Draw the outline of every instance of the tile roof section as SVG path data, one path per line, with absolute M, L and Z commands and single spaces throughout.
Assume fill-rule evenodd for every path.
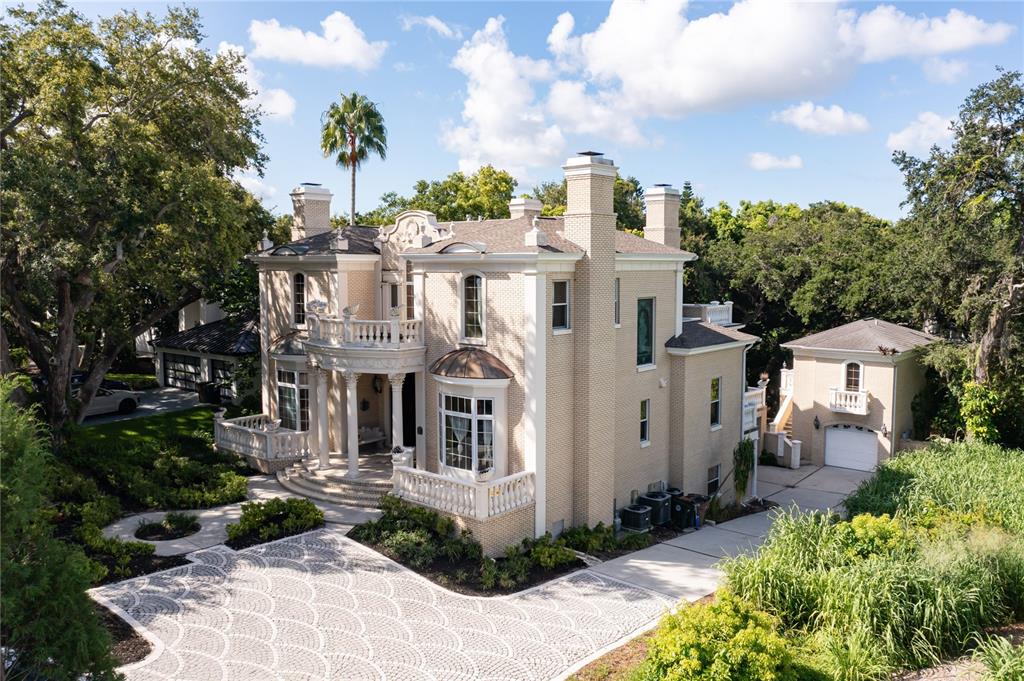
M 236 323 L 223 319 L 217 321 L 201 325 L 167 336 L 152 341 L 153 347 L 169 350 L 183 350 L 200 353 L 233 356 L 247 355 L 257 352 L 259 347 L 259 335 L 256 320 Z
M 900 353 L 937 341 L 941 339 L 928 333 L 870 317 L 784 343 L 781 347 L 829 350 L 842 350 L 862 352 L 880 352 L 880 348 L 893 349 Z
M 343 251 L 332 248 L 332 244 L 335 234 L 335 230 L 322 233 L 284 244 L 279 244 L 269 249 L 259 251 L 258 255 L 316 255 L 379 254 L 379 249 L 373 244 L 379 233 L 378 228 L 373 226 L 346 226 L 341 230 L 343 237 L 348 240 L 348 249 Z
M 490 353 L 479 348 L 468 347 L 457 349 L 449 352 L 437 359 L 430 367 L 430 372 L 435 375 L 451 378 L 476 379 L 508 379 L 514 376 L 513 372 L 498 358 Z
M 689 321 L 683 323 L 681 333 L 668 340 L 665 345 L 667 348 L 688 349 L 695 349 L 738 342 L 751 343 L 757 341 L 759 337 L 742 332 L 730 327 L 725 327 L 701 321 Z

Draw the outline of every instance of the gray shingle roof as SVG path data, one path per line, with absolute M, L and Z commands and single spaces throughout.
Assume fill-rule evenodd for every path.
M 939 338 L 928 333 L 874 318 L 867 318 L 784 343 L 781 347 L 830 350 L 842 350 L 862 352 L 876 352 L 883 348 L 901 353 L 940 340 Z
M 759 337 L 745 333 L 731 327 L 725 327 L 701 321 L 683 322 L 681 333 L 667 341 L 665 345 L 667 348 L 688 349 L 694 349 L 737 342 L 751 343 L 757 341 Z
M 346 226 L 341 230 L 343 237 L 348 240 L 348 250 L 340 251 L 332 248 L 332 243 L 335 235 L 334 230 L 311 236 L 285 244 L 280 244 L 268 249 L 259 251 L 259 255 L 319 255 L 342 254 L 380 254 L 373 242 L 378 236 L 378 228 L 370 226 Z
M 238 324 L 222 318 L 221 320 L 201 325 L 151 341 L 154 348 L 183 350 L 201 353 L 231 356 L 245 355 L 257 352 L 259 347 L 259 335 L 256 320 L 249 320 Z

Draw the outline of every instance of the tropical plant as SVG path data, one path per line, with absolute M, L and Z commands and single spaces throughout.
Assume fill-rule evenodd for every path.
M 733 451 L 734 479 L 735 489 L 737 497 L 741 497 L 746 492 L 750 475 L 754 467 L 755 449 L 755 444 L 753 440 L 743 438 L 736 446 Z
M 373 154 L 385 160 L 387 151 L 387 132 L 383 118 L 376 105 L 361 93 L 353 92 L 347 95 L 341 92 L 340 102 L 332 103 L 322 117 L 321 148 L 325 157 L 334 156 L 337 166 L 351 170 L 351 199 L 349 217 L 349 225 L 356 225 L 356 170 Z

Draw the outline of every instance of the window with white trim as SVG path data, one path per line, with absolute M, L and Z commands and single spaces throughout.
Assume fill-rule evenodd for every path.
M 295 325 L 305 325 L 305 277 L 303 273 L 296 273 L 293 278 L 293 320 Z
M 558 280 L 553 282 L 552 311 L 552 330 L 567 330 L 571 329 L 570 288 L 570 282 L 567 280 Z
M 637 302 L 637 339 L 636 360 L 637 366 L 654 365 L 653 347 L 654 331 L 654 298 L 640 298 Z
M 415 318 L 415 289 L 412 271 L 412 266 L 410 262 L 406 262 L 405 277 L 405 302 L 404 319 L 411 320 Z
M 845 391 L 858 392 L 861 390 L 862 380 L 862 365 L 858 362 L 849 362 L 845 364 L 844 377 Z
M 440 444 L 439 451 L 441 464 L 448 467 L 478 473 L 485 473 L 494 469 L 494 401 L 489 398 L 478 398 L 439 393 L 439 422 Z
M 708 468 L 707 483 L 707 495 L 712 496 L 718 491 L 720 484 L 720 464 L 717 464 Z
M 616 327 L 620 326 L 621 322 L 620 291 L 621 284 L 620 282 L 620 278 L 616 277 L 613 281 L 613 322 Z
M 309 431 L 309 401 L 308 376 L 306 372 L 300 372 L 278 369 L 277 373 L 278 385 L 278 410 L 281 423 L 281 427 L 292 430 Z
M 645 399 L 640 402 L 640 444 L 649 444 L 650 440 L 650 399 Z
M 721 425 L 721 377 L 715 377 L 711 379 L 710 388 L 710 427 L 716 427 Z
M 484 315 L 484 281 L 482 276 L 478 274 L 471 274 L 463 277 L 462 288 L 462 296 L 463 318 L 462 336 L 464 340 L 475 341 L 483 341 L 485 320 Z

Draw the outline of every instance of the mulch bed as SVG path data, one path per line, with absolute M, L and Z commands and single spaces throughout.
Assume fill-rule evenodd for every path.
M 120 666 L 137 662 L 145 658 L 151 651 L 151 644 L 124 620 L 102 605 L 95 604 L 95 609 L 102 626 L 107 630 L 111 637 L 111 654 Z
M 141 526 L 135 533 L 135 537 L 140 540 L 157 541 L 165 541 L 177 539 L 192 535 L 199 531 L 200 527 L 198 522 L 185 531 L 168 527 L 161 523 L 147 523 Z
M 627 678 L 644 660 L 646 656 L 648 641 L 656 633 L 657 627 L 639 635 L 587 665 L 570 677 L 570 681 L 616 681 Z M 714 595 L 710 594 L 694 602 L 694 604 L 704 604 L 714 600 Z
M 183 555 L 159 556 L 153 554 L 131 561 L 130 568 L 132 572 L 131 577 L 124 577 L 114 574 L 113 565 L 103 560 L 106 556 L 98 555 L 90 556 L 94 560 L 108 567 L 108 574 L 96 585 L 103 585 L 125 580 L 138 576 L 153 573 L 191 563 Z
M 451 562 L 441 559 L 437 560 L 427 568 L 413 567 L 405 564 L 395 555 L 382 545 L 363 542 L 350 536 L 354 540 L 408 568 L 442 587 L 463 595 L 488 597 L 513 594 L 583 568 L 585 564 L 580 560 L 551 569 L 535 567 L 530 571 L 526 582 L 510 589 L 506 589 L 498 586 L 488 590 L 479 584 L 480 564 L 469 561 Z M 467 578 L 464 582 L 455 577 L 464 572 Z
M 224 544 L 235 551 L 253 546 L 279 540 L 287 537 L 314 531 L 324 527 L 324 522 L 319 525 L 311 528 L 301 530 L 297 532 L 286 533 L 264 540 L 255 535 L 251 535 L 232 540 L 227 540 Z

